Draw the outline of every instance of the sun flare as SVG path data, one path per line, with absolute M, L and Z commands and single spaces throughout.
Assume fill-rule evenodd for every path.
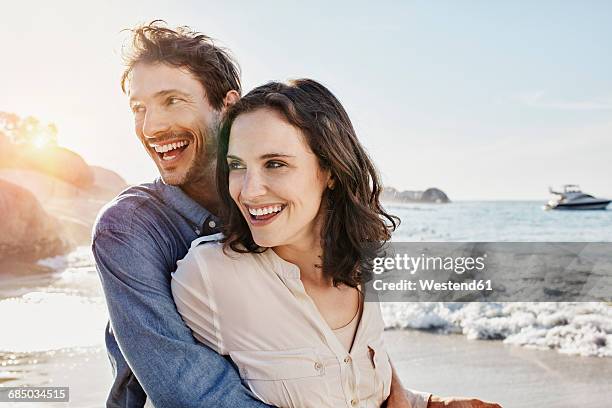
M 37 134 L 31 139 L 31 143 L 36 149 L 41 149 L 45 147 L 50 144 L 50 138 L 43 134 Z

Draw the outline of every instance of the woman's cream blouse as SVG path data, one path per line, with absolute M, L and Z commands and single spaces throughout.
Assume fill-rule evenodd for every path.
M 238 368 L 241 377 L 259 399 L 268 404 L 279 407 L 348 407 L 379 407 L 389 396 L 392 371 L 382 337 L 384 327 L 379 304 L 364 302 L 362 315 L 349 353 L 325 321 L 303 287 L 298 267 L 283 260 L 271 248 L 260 254 L 241 254 L 233 252 L 228 256 L 223 253 L 221 243 L 209 242 L 192 247 L 185 258 L 180 261 L 172 280 L 172 292 L 179 312 L 197 339 L 221 354 L 230 356 Z

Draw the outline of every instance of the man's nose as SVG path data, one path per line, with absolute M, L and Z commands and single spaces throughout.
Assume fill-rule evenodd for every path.
M 160 135 L 169 131 L 171 127 L 169 117 L 162 112 L 158 110 L 152 109 L 148 109 L 145 114 L 145 117 L 142 126 L 142 131 L 144 135 L 147 139 L 152 139 L 160 136 Z
M 263 175 L 258 171 L 250 169 L 246 171 L 243 183 L 241 193 L 242 198 L 248 200 L 253 200 L 261 196 L 265 195 L 267 188 Z

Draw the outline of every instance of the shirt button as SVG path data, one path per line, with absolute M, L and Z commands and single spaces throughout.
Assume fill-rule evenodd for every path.
M 320 371 L 322 370 L 323 366 L 320 362 L 316 362 L 314 365 L 315 370 Z
M 208 226 L 211 228 L 215 228 L 216 226 L 216 222 L 214 220 L 210 220 L 212 221 L 209 221 Z
M 344 358 L 344 362 L 347 364 L 350 364 L 351 362 L 351 358 L 352 357 L 348 356 Z
M 358 405 L 359 401 L 356 399 L 352 399 L 350 403 L 351 403 L 351 406 L 356 407 Z

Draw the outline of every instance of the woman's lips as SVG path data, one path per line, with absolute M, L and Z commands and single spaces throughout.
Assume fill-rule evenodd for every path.
M 274 221 L 279 215 L 283 213 L 283 212 L 287 205 L 282 205 L 280 211 L 267 214 L 259 215 L 254 215 L 247 211 L 248 215 L 248 219 L 251 225 L 256 226 L 262 226 L 267 225 Z

